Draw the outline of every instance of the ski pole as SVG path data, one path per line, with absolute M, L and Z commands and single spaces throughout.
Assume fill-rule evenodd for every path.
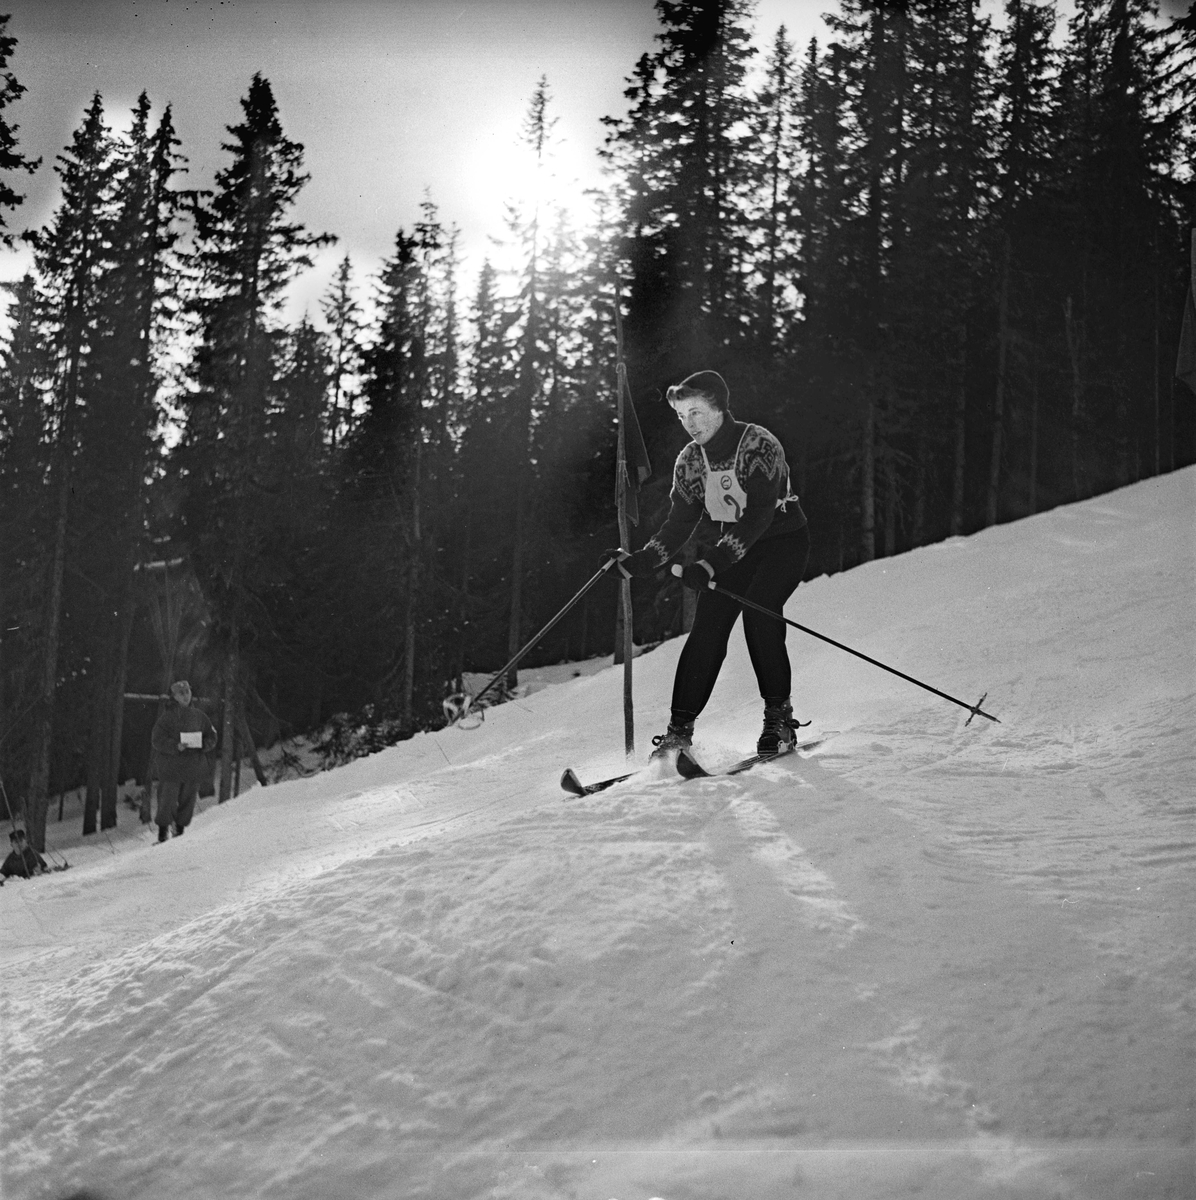
M 556 615 L 525 644 L 522 649 L 491 678 L 480 691 L 472 695 L 465 694 L 462 706 L 453 720 L 460 720 L 469 712 L 470 708 L 527 655 L 530 651 L 608 572 L 617 560 L 611 559 L 601 567 L 559 611 Z M 445 708 L 448 713 L 450 700 L 445 700 Z
M 970 714 L 965 726 L 978 714 L 996 723 L 1000 720 L 980 708 L 987 696 L 987 691 L 973 706 L 884 663 L 765 607 L 736 594 L 711 581 L 709 585 L 710 590 L 721 593 L 740 604 L 758 611 L 851 654 L 871 664 L 910 682 L 967 710 Z M 672 573 L 680 578 L 682 569 L 679 564 L 673 564 Z

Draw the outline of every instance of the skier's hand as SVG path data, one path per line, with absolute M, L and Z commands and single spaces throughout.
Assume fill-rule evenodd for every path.
M 600 567 L 604 569 L 610 564 L 616 564 L 620 573 L 625 578 L 631 578 L 631 573 L 623 564 L 625 560 L 631 557 L 630 553 L 619 547 L 613 547 L 602 552 Z
M 680 564 L 674 564 L 673 573 L 680 578 L 683 584 L 692 589 L 700 591 L 710 587 L 714 577 L 714 570 L 706 560 L 698 560 L 682 568 Z

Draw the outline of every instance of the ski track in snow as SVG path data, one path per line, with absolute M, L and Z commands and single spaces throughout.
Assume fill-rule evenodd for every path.
M 830 877 L 813 865 L 806 851 L 785 834 L 771 809 L 763 802 L 744 796 L 731 800 L 732 812 L 752 855 L 767 866 L 776 876 L 781 887 L 804 907 L 806 918 L 815 929 L 833 931 L 847 937 L 857 933 L 863 924 L 842 898 L 835 895 L 835 886 Z M 798 786 L 812 787 L 804 781 Z
M 1191 753 L 1196 681 L 1192 638 L 1196 472 L 1187 472 L 802 586 L 789 608 L 797 619 L 972 701 L 986 688 L 999 725 L 976 719 L 824 646 L 791 634 L 798 712 L 839 733 L 808 758 L 789 757 L 740 776 L 681 783 L 656 765 L 600 795 L 563 797 L 555 781 L 566 764 L 595 779 L 621 768 L 620 673 L 603 670 L 490 710 L 478 731 L 443 730 L 321 776 L 250 792 L 200 814 L 186 838 L 154 847 L 139 828 L 67 845 L 73 870 L 0 889 L 2 1196 L 56 1200 L 83 1186 L 106 1198 L 209 1197 L 669 1200 L 928 1197 L 937 1200 L 1149 1200 L 1195 1196 L 1196 966 L 1191 947 L 1196 780 Z M 756 736 L 760 703 L 738 634 L 697 742 L 705 762 L 732 762 Z M 665 710 L 679 641 L 636 660 L 638 736 Z

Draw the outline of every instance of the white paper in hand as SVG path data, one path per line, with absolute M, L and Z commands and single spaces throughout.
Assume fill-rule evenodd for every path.
M 203 741 L 203 735 L 202 731 L 195 731 L 193 732 L 182 732 L 180 735 L 181 746 L 185 749 L 202 749 Z

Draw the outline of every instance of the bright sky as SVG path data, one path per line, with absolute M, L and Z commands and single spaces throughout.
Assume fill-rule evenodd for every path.
M 189 185 L 206 186 L 229 158 L 220 148 L 225 126 L 241 120 L 240 103 L 256 70 L 271 80 L 286 135 L 304 144 L 311 180 L 301 197 L 297 215 L 312 231 L 334 233 L 340 239 L 297 292 L 297 306 L 314 308 L 335 263 L 349 252 L 361 281 L 392 248 L 396 229 L 413 225 L 426 194 L 439 206 L 443 219 L 460 227 L 467 266 L 476 269 L 494 237 L 502 237 L 504 204 L 524 192 L 529 172 L 518 146 L 519 131 L 538 78 L 547 76 L 557 123 L 555 161 L 558 195 L 584 219 L 584 190 L 601 182 L 596 153 L 602 138 L 601 116 L 624 113 L 623 83 L 660 28 L 651 0 L 8 0 L 9 32 L 19 40 L 9 68 L 29 91 L 5 115 L 20 126 L 20 149 L 44 159 L 39 173 L 16 183 L 28 199 L 8 220 L 16 230 L 45 223 L 58 197 L 52 159 L 68 141 L 94 91 L 99 90 L 111 119 L 125 122 L 140 90 L 147 90 L 158 112 L 169 101 L 190 167 Z M 758 0 L 757 36 L 767 46 L 783 22 L 800 48 L 820 26 L 827 0 Z M 0 279 L 19 276 L 28 256 L 2 253 Z

